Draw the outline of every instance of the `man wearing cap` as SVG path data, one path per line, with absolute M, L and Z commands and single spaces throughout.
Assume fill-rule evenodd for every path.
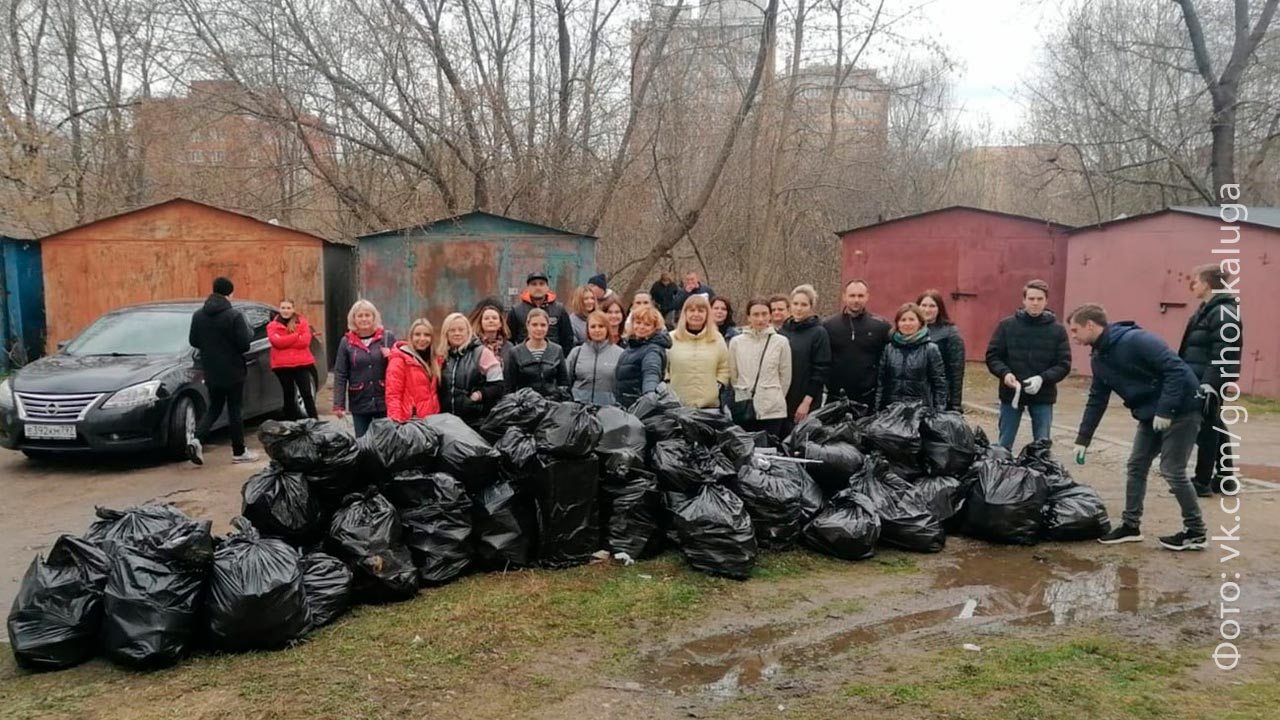
M 575 344 L 575 337 L 569 315 L 563 306 L 557 302 L 555 294 L 549 290 L 548 276 L 541 271 L 528 274 L 526 291 L 521 295 L 521 301 L 509 312 L 508 321 L 512 334 L 511 342 L 517 345 L 527 340 L 526 319 L 531 310 L 539 308 L 545 311 L 549 318 L 549 326 L 548 340 L 557 343 L 566 354 Z

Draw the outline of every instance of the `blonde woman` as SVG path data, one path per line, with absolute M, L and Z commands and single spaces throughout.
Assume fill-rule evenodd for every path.
M 617 362 L 615 390 L 617 398 L 624 408 L 629 408 L 644 394 L 656 390 L 662 382 L 666 365 L 666 352 L 671 346 L 671 340 L 661 316 L 655 308 L 644 308 L 632 316 L 632 333 L 623 340 L 624 352 Z
M 786 393 L 791 384 L 792 372 L 790 343 L 778 334 L 771 324 L 771 308 L 767 298 L 755 297 L 747 305 L 749 325 L 729 342 L 731 373 L 735 400 L 739 402 L 751 400 L 756 419 L 742 422 L 742 428 L 752 432 L 764 431 L 776 437 L 782 437 L 782 431 L 787 415 Z
M 589 315 L 597 309 L 597 301 L 594 293 L 588 285 L 576 289 L 570 304 L 571 315 L 570 320 L 573 327 L 575 338 L 578 345 L 587 342 L 587 325 Z
M 813 287 L 806 284 L 795 288 L 789 297 L 791 317 L 786 320 L 780 332 L 790 343 L 793 373 L 787 396 L 788 422 L 784 427 L 784 432 L 789 432 L 791 422 L 799 422 L 807 417 L 814 403 L 820 403 L 831 359 L 830 338 L 816 313 L 817 295 Z
M 503 368 L 498 356 L 477 338 L 467 317 L 459 313 L 452 313 L 442 323 L 444 363 L 439 385 L 441 410 L 456 415 L 469 424 L 479 423 L 504 392 Z
M 442 361 L 435 347 L 434 327 L 426 318 L 419 318 L 412 323 L 409 329 L 409 340 L 396 343 L 389 358 L 386 381 L 386 404 L 388 417 L 399 422 L 423 418 L 440 412 L 438 385 Z
M 728 386 L 731 378 L 728 347 L 711 318 L 711 305 L 705 295 L 691 295 L 685 302 L 672 337 L 672 347 L 667 353 L 667 375 L 670 388 L 685 406 L 697 408 L 720 408 L 720 388 Z
M 340 419 L 350 412 L 357 437 L 363 436 L 374 419 L 386 417 L 385 383 L 388 358 L 396 341 L 394 335 L 383 328 L 381 314 L 369 300 L 360 299 L 352 306 L 348 314 L 348 331 L 341 341 L 337 352 L 334 370 L 334 414 Z

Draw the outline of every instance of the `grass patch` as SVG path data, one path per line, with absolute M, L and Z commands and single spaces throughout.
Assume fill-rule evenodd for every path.
M 778 580 L 834 571 L 849 570 L 849 562 L 811 552 L 800 550 L 791 550 L 778 552 L 772 551 L 761 552 L 750 577 L 754 580 Z
M 1239 404 L 1243 405 L 1248 411 L 1250 417 L 1280 414 L 1280 400 L 1257 395 L 1243 395 L 1240 399 Z
M 873 564 L 881 573 L 894 575 L 916 573 L 921 571 L 918 561 L 912 556 L 903 552 L 894 551 L 882 552 L 872 559 Z
M 845 616 L 858 614 L 864 612 L 867 607 L 867 603 L 865 599 L 861 598 L 847 598 L 832 601 L 820 607 L 813 610 L 809 613 L 809 617 L 824 617 L 830 615 Z

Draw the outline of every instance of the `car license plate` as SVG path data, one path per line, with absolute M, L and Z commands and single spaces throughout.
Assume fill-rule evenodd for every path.
M 27 424 L 24 429 L 26 437 L 32 439 L 55 440 L 72 440 L 76 439 L 76 425 L 31 424 Z

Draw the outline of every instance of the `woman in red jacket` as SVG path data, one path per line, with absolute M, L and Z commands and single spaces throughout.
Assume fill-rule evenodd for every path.
M 386 405 L 388 417 L 399 422 L 426 417 L 441 412 L 437 389 L 440 371 L 441 359 L 433 346 L 434 328 L 427 319 L 417 319 L 410 325 L 408 342 L 397 342 L 389 357 L 386 378 Z
M 297 312 L 293 300 L 286 299 L 281 302 L 278 315 L 267 325 L 267 334 L 271 345 L 270 356 L 271 367 L 282 387 L 284 398 L 284 413 L 289 420 L 299 419 L 297 397 L 301 396 L 307 417 L 318 418 L 312 387 L 315 361 L 310 348 L 313 333 L 306 319 Z

